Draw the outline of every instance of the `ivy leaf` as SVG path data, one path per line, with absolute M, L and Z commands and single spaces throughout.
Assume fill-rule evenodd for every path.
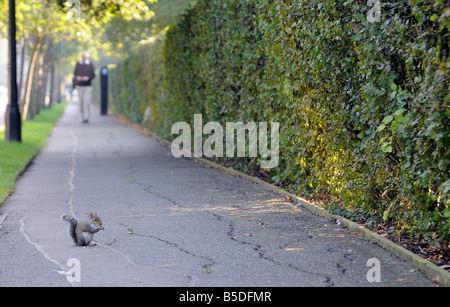
M 392 115 L 388 115 L 390 116 L 386 116 L 383 120 L 382 123 L 387 125 L 388 124 L 392 121 L 394 117 Z
M 388 218 L 390 212 L 390 208 L 389 208 L 385 211 L 384 212 L 382 217 L 383 221 L 386 221 Z
M 377 128 L 376 132 L 380 132 L 386 128 L 386 125 L 384 124 L 382 124 Z
M 394 116 L 397 116 L 405 112 L 407 110 L 405 108 L 401 108 L 397 110 L 396 110 L 394 114 Z
M 450 208 L 446 208 L 443 212 L 443 213 L 446 218 L 450 218 Z
M 381 150 L 386 153 L 391 153 L 392 151 L 392 146 L 388 143 L 386 142 L 381 145 Z

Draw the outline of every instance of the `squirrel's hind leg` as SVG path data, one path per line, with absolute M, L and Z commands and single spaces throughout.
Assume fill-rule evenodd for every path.
M 93 238 L 93 236 L 92 234 L 87 232 L 83 232 L 81 235 L 81 244 L 79 245 L 85 246 L 89 246 L 89 245 L 91 242 Z

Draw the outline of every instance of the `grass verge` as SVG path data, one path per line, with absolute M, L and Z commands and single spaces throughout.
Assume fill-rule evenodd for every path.
M 13 192 L 17 177 L 21 174 L 30 162 L 39 152 L 46 143 L 49 136 L 57 120 L 63 112 L 68 101 L 61 102 L 63 103 L 53 105 L 51 109 L 42 109 L 39 114 L 33 120 L 25 121 L 22 126 L 22 142 L 4 142 L 5 136 L 4 131 L 0 131 L 0 205 L 4 202 L 9 195 Z

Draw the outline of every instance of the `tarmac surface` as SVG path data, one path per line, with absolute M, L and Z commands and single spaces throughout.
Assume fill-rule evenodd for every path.
M 76 102 L 70 102 L 54 129 L 47 145 L 18 180 L 15 193 L 0 208 L 0 286 L 246 286 L 435 286 L 433 282 L 409 264 L 383 248 L 338 225 L 286 200 L 274 192 L 247 180 L 224 173 L 190 159 L 173 157 L 163 144 L 110 116 L 100 116 L 97 109 L 92 109 L 90 122 L 82 125 Z M 95 246 L 76 247 L 68 234 L 68 225 L 61 220 L 62 214 L 72 214 L 83 220 L 90 211 L 97 213 L 106 228 L 94 235 Z M 379 261 L 380 282 L 369 282 L 372 266 L 366 264 L 374 259 Z M 74 273 L 78 279 L 68 280 L 65 272 Z

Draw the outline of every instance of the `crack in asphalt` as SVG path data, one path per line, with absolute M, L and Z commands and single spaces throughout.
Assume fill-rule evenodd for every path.
M 205 272 L 210 273 L 212 268 L 215 264 L 215 262 L 212 258 L 204 256 L 198 254 L 188 250 L 182 247 L 178 244 L 159 237 L 147 234 L 136 233 L 131 226 L 126 225 L 122 223 L 118 223 L 127 229 L 131 235 L 135 235 L 141 237 L 153 239 L 159 241 L 172 247 L 175 248 L 180 251 L 193 257 L 202 259 L 207 261 L 208 263 L 202 266 Z
M 216 213 L 212 213 L 218 220 L 228 222 L 228 229 L 227 234 L 230 238 L 232 240 L 243 245 L 247 245 L 251 246 L 253 250 L 257 253 L 259 258 L 264 259 L 278 266 L 288 267 L 289 268 L 302 273 L 309 274 L 323 278 L 324 286 L 333 286 L 334 284 L 329 276 L 322 274 L 309 271 L 303 269 L 297 266 L 290 263 L 284 263 L 279 261 L 274 258 L 267 255 L 267 250 L 263 248 L 263 246 L 259 244 L 239 239 L 235 232 L 235 226 L 234 222 L 229 220 L 225 220 L 222 216 Z
M 242 245 L 247 245 L 257 254 L 259 258 L 266 260 L 276 265 L 288 268 L 301 273 L 315 276 L 321 278 L 324 287 L 329 287 L 335 286 L 332 280 L 332 276 L 307 270 L 291 263 L 286 263 L 276 259 L 268 255 L 268 251 L 260 244 L 239 239 L 235 232 L 235 223 L 231 220 L 215 212 L 208 210 L 198 210 L 213 216 L 218 220 L 227 223 L 227 236 L 233 241 Z M 208 273 L 212 271 L 216 261 L 210 257 L 200 255 L 187 249 L 182 247 L 178 244 L 156 236 L 134 232 L 131 227 L 121 223 L 121 226 L 129 228 L 133 235 L 153 239 L 171 246 L 188 255 L 206 260 L 208 263 L 202 266 L 203 270 Z M 124 176 L 129 183 L 139 186 L 143 191 L 159 198 L 163 199 L 178 208 L 184 208 L 181 204 L 169 197 L 151 190 L 152 186 L 144 184 L 135 179 L 133 175 L 137 172 L 136 165 L 132 164 L 129 168 L 129 172 Z M 336 261 L 336 267 L 341 274 L 345 274 L 346 270 L 345 265 L 345 260 L 352 262 L 351 254 L 343 252 L 341 259 Z M 236 204 L 232 206 L 245 214 L 232 214 L 237 218 L 248 218 L 247 213 L 252 213 L 252 210 L 240 205 Z M 311 240 L 314 236 L 312 230 L 308 228 L 300 229 Z M 299 239 L 285 243 L 285 246 L 299 240 Z M 337 252 L 329 248 L 327 252 Z M 260 224 L 268 226 L 267 224 L 262 223 Z M 278 249 L 282 249 L 281 245 Z

